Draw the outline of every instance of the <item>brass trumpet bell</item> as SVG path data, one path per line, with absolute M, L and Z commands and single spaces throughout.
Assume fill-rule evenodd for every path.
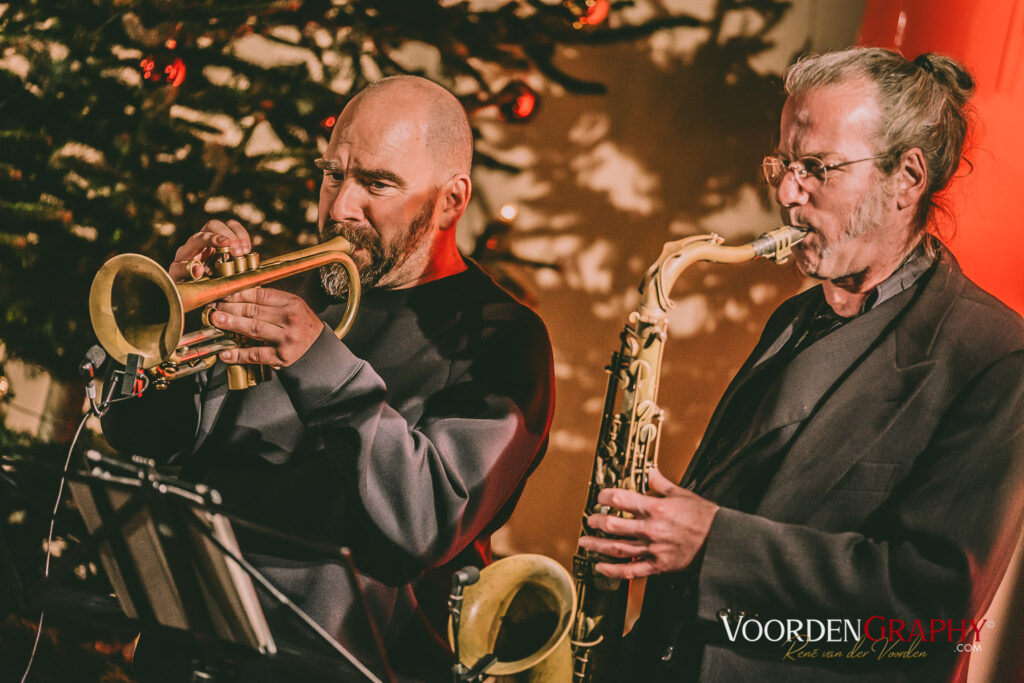
M 101 345 L 119 363 L 125 363 L 129 354 L 138 354 L 143 360 L 143 368 L 148 369 L 162 362 L 175 351 L 182 333 L 184 313 L 193 309 L 185 307 L 175 284 L 168 273 L 152 259 L 139 254 L 121 254 L 107 261 L 98 272 L 93 281 L 90 293 L 90 315 L 94 330 Z

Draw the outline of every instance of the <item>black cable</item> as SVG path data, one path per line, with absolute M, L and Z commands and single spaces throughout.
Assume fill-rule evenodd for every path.
M 86 391 L 90 404 L 90 408 L 83 416 L 70 443 L 61 476 L 54 506 L 51 515 L 46 547 L 46 557 L 44 567 L 44 580 L 49 577 L 50 564 L 52 556 L 52 547 L 56 516 L 59 510 L 67 475 L 74 450 L 89 417 L 102 417 L 106 412 L 111 404 L 135 396 L 130 396 L 117 399 L 111 398 L 118 383 L 113 381 L 114 372 L 107 384 L 106 396 L 98 407 L 95 402 L 96 393 L 94 381 L 91 379 L 87 382 Z M 25 683 L 32 667 L 41 637 L 45 614 L 45 610 L 41 610 L 33 645 L 25 671 L 21 679 L 21 683 Z M 138 395 L 142 394 L 149 385 L 149 378 L 143 374 L 143 388 Z

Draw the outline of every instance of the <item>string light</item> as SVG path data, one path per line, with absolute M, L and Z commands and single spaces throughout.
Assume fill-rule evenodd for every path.
M 512 222 L 516 217 L 518 213 L 517 207 L 514 204 L 508 203 L 502 206 L 499 211 L 499 216 L 502 221 L 508 223 Z

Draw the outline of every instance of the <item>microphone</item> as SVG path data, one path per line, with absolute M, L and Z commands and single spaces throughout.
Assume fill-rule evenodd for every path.
M 471 585 L 477 582 L 480 577 L 480 571 L 477 567 L 470 565 L 456 572 L 453 576 L 453 593 L 457 591 L 461 595 L 462 590 L 467 586 Z
M 98 345 L 93 345 L 86 353 L 78 366 L 78 372 L 80 376 L 86 383 L 86 388 L 89 399 L 94 400 L 96 396 L 95 379 L 98 370 L 107 359 L 107 353 Z
M 85 354 L 79 366 L 79 373 L 89 372 L 91 376 L 95 376 L 95 371 L 106 362 L 108 356 L 104 349 L 99 345 L 93 345 Z

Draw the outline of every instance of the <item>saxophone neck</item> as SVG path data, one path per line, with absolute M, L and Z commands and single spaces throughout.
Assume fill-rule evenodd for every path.
M 761 256 L 782 264 L 787 260 L 793 246 L 803 239 L 805 231 L 789 226 L 784 226 L 765 233 L 746 244 L 735 246 L 725 246 L 723 238 L 714 233 L 689 237 L 666 243 L 659 258 L 646 273 L 640 285 L 641 300 L 640 315 L 663 315 L 673 304 L 670 298 L 671 290 L 679 276 L 692 264 L 701 261 L 724 263 L 741 263 Z

